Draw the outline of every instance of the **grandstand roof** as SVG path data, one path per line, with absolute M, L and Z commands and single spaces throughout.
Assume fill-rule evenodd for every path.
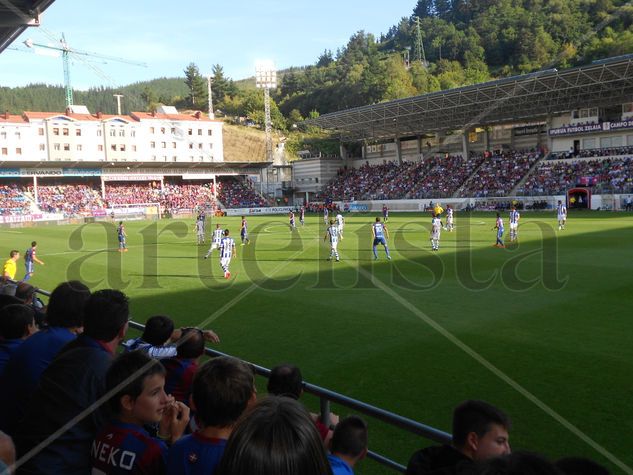
M 633 96 L 633 54 L 596 61 L 588 65 L 564 70 L 550 69 L 479 84 L 325 114 L 315 119 L 307 120 L 306 124 L 318 126 L 338 134 L 342 141 L 376 140 L 419 135 L 424 133 L 472 128 L 478 126 L 532 120 L 578 108 L 593 107 L 604 107 L 629 102 Z
M 0 53 L 6 49 L 25 29 L 31 26 L 39 26 L 40 22 L 39 15 L 47 9 L 56 0 L 7 0 L 0 2 L 0 17 L 2 20 L 0 24 Z

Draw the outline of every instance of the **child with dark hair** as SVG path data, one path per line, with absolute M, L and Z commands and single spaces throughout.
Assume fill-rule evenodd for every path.
M 226 449 L 216 473 L 221 475 L 332 475 L 323 444 L 308 412 L 300 403 L 290 398 L 270 396 L 258 403 L 239 420 L 227 443 Z
M 193 379 L 198 367 L 200 357 L 204 354 L 205 346 L 205 342 L 202 330 L 195 328 L 183 328 L 181 336 L 176 345 L 177 354 L 175 357 L 162 359 L 161 362 L 165 368 L 166 372 L 165 383 L 165 391 L 172 396 L 177 400 L 189 406 Z
M 363 419 L 357 416 L 350 416 L 340 421 L 334 431 L 331 443 L 331 452 L 328 458 L 334 475 L 353 475 L 353 469 L 358 462 L 366 456 L 368 444 L 367 430 L 367 426 Z
M 145 352 L 150 356 L 157 359 L 174 357 L 177 353 L 175 345 L 166 345 L 177 338 L 174 334 L 174 325 L 173 321 L 170 317 L 163 315 L 156 315 L 150 317 L 146 322 L 142 336 L 137 338 L 126 341 L 123 345 L 127 351 L 131 351 L 140 350 Z
M 191 401 L 192 407 L 195 412 L 195 420 L 199 428 L 196 432 L 181 439 L 170 448 L 168 462 L 168 474 L 183 475 L 213 474 L 223 454 L 226 444 L 235 423 L 249 405 L 256 401 L 253 370 L 246 363 L 230 357 L 218 357 L 204 364 L 194 376 Z
M 36 327 L 34 319 L 34 312 L 30 307 L 20 304 L 12 304 L 5 307 L 0 310 L 0 376 L 4 371 L 5 367 L 12 354 L 17 350 L 24 340 L 36 331 Z
M 114 475 L 134 473 L 143 474 L 166 474 L 167 445 L 165 441 L 172 443 L 180 438 L 189 420 L 189 409 L 166 394 L 164 390 L 164 368 L 155 360 L 139 350 L 122 354 L 114 360 L 106 375 L 106 391 L 114 394 L 108 401 L 115 416 L 114 420 L 99 433 L 93 442 L 90 453 L 93 473 Z M 143 425 L 160 423 L 158 433 L 159 439 L 152 438 Z

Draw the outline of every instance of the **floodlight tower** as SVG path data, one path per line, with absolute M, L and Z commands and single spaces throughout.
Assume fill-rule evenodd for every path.
M 269 163 L 273 163 L 272 136 L 271 118 L 270 107 L 270 89 L 276 89 L 277 85 L 277 77 L 273 61 L 258 61 L 256 64 L 256 87 L 264 89 L 265 124 L 266 146 L 266 158 Z
M 212 100 L 212 75 L 208 75 L 207 77 L 208 95 L 208 114 L 210 119 L 214 119 L 213 105 Z

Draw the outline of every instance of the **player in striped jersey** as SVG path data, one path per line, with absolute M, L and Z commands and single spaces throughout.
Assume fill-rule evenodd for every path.
M 326 225 L 328 224 L 329 210 L 327 207 L 327 205 L 324 205 L 323 212 L 323 218 Z
M 212 241 L 211 245 L 209 249 L 203 259 L 207 259 L 211 254 L 214 249 L 219 249 L 224 232 L 225 231 L 220 228 L 220 224 L 216 224 L 216 228 L 212 234 Z
M 332 260 L 333 257 L 335 257 L 337 263 L 340 260 L 337 248 L 340 235 L 339 229 L 332 218 L 326 232 L 324 237 L 324 241 L 329 239 L 331 249 L 330 254 L 328 260 Z
M 437 214 L 433 213 L 431 230 L 430 239 L 432 246 L 432 251 L 438 251 L 439 249 L 440 235 L 442 227 L 442 223 L 439 216 Z
M 515 206 L 512 206 L 509 217 L 510 229 L 510 241 L 513 242 L 517 240 L 518 234 L 518 225 L 520 217 L 520 213 L 517 211 Z
M 229 265 L 232 257 L 237 257 L 237 254 L 234 240 L 229 236 L 229 231 L 227 228 L 224 232 L 224 236 L 221 241 L 220 246 L 220 264 L 224 272 L 225 279 L 229 279 L 231 275 L 229 269 Z
M 387 228 L 385 224 L 381 222 L 380 217 L 376 217 L 375 223 L 372 224 L 373 249 L 374 260 L 378 259 L 377 248 L 377 244 L 382 244 L 384 247 L 386 253 L 387 259 L 391 260 L 391 258 L 387 242 L 388 237 L 389 237 Z
M 564 230 L 567 216 L 567 209 L 565 205 L 565 203 L 564 205 L 560 199 L 558 202 L 557 210 L 558 228 L 560 230 Z
M 496 242 L 494 246 L 497 247 L 504 248 L 505 246 L 502 239 L 504 231 L 504 227 L 503 220 L 500 215 L 501 214 L 497 213 L 496 223 L 493 229 L 497 229 L 497 235 Z
M 446 225 L 445 229 L 449 232 L 452 232 L 454 228 L 454 221 L 453 210 L 451 206 L 447 204 L 446 215 Z
M 250 240 L 248 236 L 248 226 L 247 221 L 243 215 L 241 218 L 241 225 L 240 229 L 241 243 L 242 246 L 250 243 Z
M 295 215 L 293 211 L 290 211 L 289 214 L 289 222 L 290 230 L 291 232 L 295 230 L 296 230 L 296 226 Z

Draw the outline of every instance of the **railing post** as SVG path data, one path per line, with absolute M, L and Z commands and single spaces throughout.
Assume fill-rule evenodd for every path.
M 329 428 L 331 423 L 330 420 L 330 401 L 326 397 L 322 396 L 320 398 L 320 418 L 321 422 L 325 425 L 325 427 Z

